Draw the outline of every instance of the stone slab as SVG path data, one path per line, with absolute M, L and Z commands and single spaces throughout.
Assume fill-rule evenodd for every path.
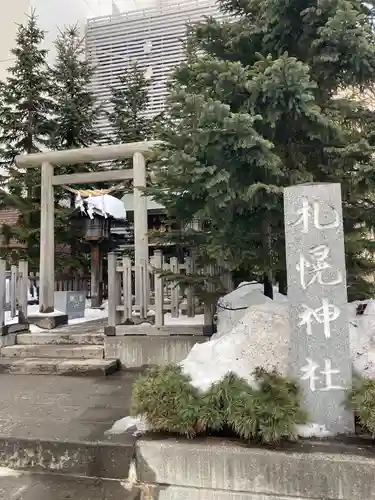
M 279 496 L 264 494 L 255 494 L 251 493 L 223 491 L 208 489 L 201 489 L 189 487 L 169 486 L 164 485 L 156 487 L 150 487 L 141 492 L 141 500 L 157 500 L 224 500 L 317 500 L 312 498 L 291 496 Z
M 235 493 L 247 494 L 246 500 L 277 500 L 303 499 L 356 500 L 375 500 L 375 490 L 373 486 L 373 473 L 375 465 L 375 453 L 372 445 L 350 446 L 333 443 L 321 443 L 315 442 L 292 445 L 288 449 L 275 451 L 263 448 L 249 448 L 244 443 L 215 439 L 189 441 L 171 438 L 167 439 L 140 439 L 136 445 L 136 458 L 138 479 L 141 483 L 163 485 L 162 491 L 166 492 L 168 486 L 179 488 L 189 488 L 192 494 L 189 499 L 199 498 L 231 499 Z M 220 492 L 222 496 L 204 496 L 206 490 L 215 490 Z M 159 498 L 164 500 L 181 499 L 185 497 L 164 496 L 160 493 Z M 201 490 L 201 496 L 193 496 L 195 489 Z
M 122 481 L 117 481 L 95 478 L 73 477 L 61 476 L 57 474 L 32 474 L 24 473 L 17 476 L 1 477 L 0 484 L 0 498 L 3 500 L 65 500 L 69 499 L 82 500 L 138 500 L 140 494 L 139 489 L 135 488 L 127 489 L 127 484 Z
M 0 358 L 0 373 L 23 375 L 51 375 L 74 376 L 78 376 L 99 377 L 114 374 L 119 368 L 118 360 L 92 359 L 76 359 L 54 358 L 22 358 L 14 359 Z
M 319 184 L 312 183 L 289 187 L 284 190 L 285 235 L 288 284 L 288 296 L 292 326 L 290 367 L 294 378 L 299 381 L 303 390 L 310 421 L 324 425 L 332 433 L 350 433 L 354 431 L 354 415 L 345 409 L 344 403 L 347 389 L 352 386 L 352 367 L 349 336 L 349 324 L 347 316 L 347 294 L 341 190 L 340 184 L 325 183 Z
M 72 474 L 120 479 L 127 478 L 129 466 L 134 454 L 135 439 L 131 431 L 121 435 L 110 436 L 105 433 L 119 419 L 129 414 L 131 390 L 135 375 L 127 373 L 119 373 L 110 378 L 76 378 L 73 383 L 70 378 L 51 376 L 46 377 L 1 375 L 0 394 L 0 467 L 38 472 L 57 472 L 61 474 Z
M 14 438 L 0 438 L 0 466 L 18 470 L 31 470 L 35 472 L 53 472 L 61 474 L 118 479 L 124 479 L 128 477 L 130 465 L 134 452 L 134 440 L 129 440 L 127 444 L 102 442 L 98 443 L 92 442 L 80 442 L 71 440 L 66 442 L 47 440 L 41 440 Z
M 145 323 L 137 325 L 116 325 L 116 336 L 126 336 L 128 335 L 133 336 L 137 335 L 158 336 L 201 336 L 203 333 L 203 325 L 166 325 L 162 327 L 158 327 L 148 324 Z
M 28 316 L 28 322 L 37 326 L 43 329 L 51 330 L 59 327 L 68 324 L 68 314 L 48 314 L 44 315 L 40 313 L 39 314 L 33 315 Z
M 104 345 L 104 334 L 79 333 L 73 334 L 64 333 L 58 334 L 60 333 L 39 333 L 17 334 L 17 345 Z
M 54 295 L 55 303 L 55 309 L 61 311 L 68 315 L 68 320 L 85 317 L 84 316 L 86 301 L 86 291 L 55 291 Z
M 150 365 L 164 365 L 170 363 L 178 363 L 184 359 L 195 344 L 204 342 L 208 339 L 203 336 L 139 336 L 109 337 L 105 337 L 105 359 L 119 359 L 122 368 L 127 369 L 141 368 Z
M 6 358 L 57 358 L 90 359 L 104 359 L 104 350 L 103 346 L 79 345 L 15 345 L 6 347 L 1 350 L 1 355 Z

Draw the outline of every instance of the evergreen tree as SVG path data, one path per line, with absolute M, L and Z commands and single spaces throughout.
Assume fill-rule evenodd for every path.
M 25 243 L 25 250 L 20 249 L 16 258 L 27 258 L 35 263 L 39 255 L 40 195 L 40 169 L 19 169 L 14 162 L 15 155 L 37 153 L 48 143 L 48 137 L 51 131 L 51 113 L 53 108 L 51 83 L 48 74 L 46 62 L 47 51 L 42 48 L 45 33 L 37 26 L 37 17 L 34 12 L 24 25 L 19 26 L 16 38 L 16 46 L 12 51 L 15 61 L 8 71 L 8 76 L 2 87 L 2 100 L 0 108 L 0 163 L 5 172 L 2 182 L 3 188 L 0 201 L 3 206 L 15 208 L 20 212 L 20 218 L 17 226 L 5 227 L 3 232 L 6 239 L 15 238 Z
M 111 89 L 110 110 L 107 115 L 112 131 L 112 142 L 116 144 L 145 140 L 150 139 L 152 131 L 152 120 L 145 115 L 149 102 L 149 89 L 150 83 L 146 76 L 135 62 L 120 75 L 118 85 Z
M 111 88 L 111 97 L 109 101 L 109 110 L 107 114 L 107 118 L 111 128 L 110 141 L 114 144 L 136 142 L 150 139 L 153 132 L 153 120 L 148 117 L 146 113 L 149 103 L 150 80 L 146 76 L 144 72 L 137 63 L 133 63 L 128 68 L 123 71 L 118 80 L 117 85 Z M 122 168 L 127 169 L 132 168 L 132 159 L 130 158 L 117 162 L 113 162 L 114 168 Z M 131 182 L 116 194 L 121 196 L 126 192 L 132 193 L 133 188 Z M 134 259 L 134 251 L 129 249 L 125 253 Z
M 54 128 L 50 140 L 50 145 L 55 149 L 71 149 L 91 146 L 99 141 L 101 136 L 96 125 L 102 114 L 102 110 L 96 98 L 89 88 L 94 72 L 94 68 L 85 58 L 85 44 L 77 26 L 70 26 L 60 33 L 55 43 L 56 49 L 56 60 L 51 72 L 54 85 L 54 96 L 56 113 L 54 121 Z
M 282 187 L 304 182 L 340 182 L 342 186 L 349 289 L 351 297 L 366 296 L 374 288 L 366 279 L 374 267 L 373 244 L 366 233 L 374 224 L 374 137 L 373 133 L 374 113 L 361 91 L 373 88 L 375 81 L 375 41 L 371 7 L 357 0 L 264 0 L 218 0 L 219 7 L 230 17 L 224 23 L 209 19 L 190 29 L 188 59 L 174 72 L 167 108 L 168 120 L 160 127 L 159 134 L 162 144 L 158 151 L 157 174 L 152 193 L 157 200 L 165 205 L 170 217 L 186 225 L 199 218 L 202 230 L 171 236 L 188 240 L 205 259 L 224 259 L 231 268 L 251 275 L 264 276 L 269 285 L 277 277 L 285 283 L 285 268 Z
M 92 146 L 100 141 L 101 137 L 97 127 L 97 123 L 102 114 L 102 110 L 96 98 L 89 89 L 89 85 L 93 76 L 94 68 L 85 58 L 85 44 L 77 26 L 70 26 L 60 33 L 55 43 L 56 49 L 56 60 L 51 72 L 53 83 L 55 110 L 53 128 L 49 141 L 49 149 L 62 150 L 80 148 Z M 69 244 L 71 251 L 71 265 L 76 265 L 81 256 L 79 240 L 82 236 L 82 231 L 74 229 L 74 225 L 70 224 L 69 217 L 71 210 L 75 205 L 75 194 L 62 189 L 55 189 L 55 200 L 69 200 L 70 211 L 61 207 L 61 203 L 57 208 L 55 220 L 57 229 L 56 234 L 59 238 L 61 243 Z M 86 165 L 72 165 L 55 168 L 56 174 L 66 174 L 90 171 L 101 166 L 93 164 Z M 73 185 L 72 189 L 80 189 L 93 186 Z

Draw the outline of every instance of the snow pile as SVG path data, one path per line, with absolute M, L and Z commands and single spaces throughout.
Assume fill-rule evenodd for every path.
M 356 310 L 358 302 L 348 304 L 349 327 L 350 335 L 350 342 L 353 365 L 353 370 L 355 374 L 371 378 L 375 378 L 375 301 L 371 300 L 367 302 L 367 307 L 362 315 L 356 315 Z
M 270 371 L 276 369 L 280 374 L 287 375 L 290 340 L 290 325 L 288 308 L 284 305 L 269 300 L 269 302 L 253 306 L 247 309 L 242 319 L 226 334 L 213 338 L 202 344 L 196 344 L 182 363 L 183 372 L 191 377 L 193 386 L 203 391 L 208 390 L 213 383 L 219 381 L 230 371 L 243 378 L 253 386 L 254 382 L 252 375 L 256 367 L 261 366 Z
M 116 435 L 124 433 L 130 429 L 134 428 L 134 432 L 133 435 L 136 436 L 144 433 L 149 430 L 149 426 L 146 420 L 142 417 L 133 417 L 127 416 L 115 422 L 111 428 L 104 433 L 107 435 Z
M 237 288 L 220 299 L 219 300 L 217 306 L 217 331 L 212 338 L 216 339 L 219 338 L 228 332 L 242 319 L 246 312 L 247 308 L 255 305 L 274 302 L 281 303 L 287 302 L 287 297 L 279 293 L 277 289 L 274 289 L 274 297 L 273 301 L 263 294 L 263 285 L 256 282 L 242 282 Z
M 126 219 L 126 213 L 124 204 L 121 200 L 114 197 L 110 195 L 106 194 L 95 196 L 89 196 L 83 199 L 81 195 L 77 193 L 76 200 L 76 208 L 80 208 L 81 212 L 88 215 L 92 219 L 96 213 L 97 214 L 106 217 L 110 216 L 116 219 Z

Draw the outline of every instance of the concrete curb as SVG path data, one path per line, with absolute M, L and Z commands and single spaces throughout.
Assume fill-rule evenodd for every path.
M 46 441 L 22 438 L 0 438 L 0 466 L 16 470 L 27 470 L 35 472 L 51 472 L 61 474 L 124 480 L 128 478 L 130 466 L 134 455 L 134 444 L 126 444 L 99 442 L 68 442 Z
M 299 451 L 273 451 L 262 448 L 249 448 L 243 445 L 231 442 L 212 439 L 204 442 L 173 439 L 158 439 L 150 440 L 142 439 L 136 443 L 136 459 L 138 480 L 142 483 L 156 486 L 155 498 L 162 500 L 305 500 L 327 499 L 332 500 L 375 500 L 374 476 L 375 456 L 371 446 L 367 449 L 353 446 L 338 446 L 333 452 L 328 444 L 319 446 L 307 445 L 305 451 L 302 445 Z
M 122 337 L 118 336 L 105 338 L 105 359 L 118 359 L 124 369 L 133 368 L 141 368 L 148 365 L 165 365 L 169 363 L 178 363 L 184 359 L 196 343 L 201 343 L 207 341 L 207 337 L 197 335 L 191 336 L 186 335 L 182 336 L 164 336 L 160 335 L 150 336 L 143 336 L 139 335 L 133 336 L 127 335 Z

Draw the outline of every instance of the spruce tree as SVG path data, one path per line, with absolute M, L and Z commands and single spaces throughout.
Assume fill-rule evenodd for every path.
M 18 210 L 21 214 L 17 226 L 4 227 L 3 232 L 7 239 L 14 238 L 25 243 L 25 249 L 20 249 L 13 258 L 27 258 L 33 263 L 38 262 L 39 252 L 40 199 L 40 170 L 31 168 L 26 170 L 18 168 L 15 164 L 14 159 L 17 154 L 24 154 L 37 153 L 47 145 L 49 135 L 51 131 L 51 115 L 53 108 L 51 84 L 46 63 L 47 51 L 42 48 L 45 33 L 37 26 L 37 16 L 33 12 L 25 24 L 19 26 L 15 43 L 15 47 L 12 51 L 15 60 L 13 64 L 8 70 L 8 76 L 2 86 L 2 100 L 0 108 L 0 163 L 5 172 L 5 176 L 2 180 L 1 202 L 2 206 L 11 207 Z M 8 253 L 3 251 L 4 255 L 9 257 Z
M 202 230 L 171 236 L 188 239 L 205 258 L 224 259 L 229 267 L 251 276 L 265 277 L 268 284 L 278 278 L 285 283 L 285 268 L 282 187 L 305 182 L 340 182 L 342 186 L 349 289 L 350 298 L 367 296 L 374 287 L 367 279 L 374 267 L 373 244 L 367 235 L 374 223 L 374 136 L 373 132 L 374 112 L 363 94 L 363 89 L 372 89 L 375 82 L 375 40 L 371 8 L 358 0 L 264 0 L 218 0 L 218 4 L 228 17 L 223 23 L 210 18 L 190 29 L 188 59 L 173 74 L 166 112 L 168 118 L 158 132 L 162 143 L 158 151 L 157 174 L 152 193 L 166 208 L 170 217 L 188 224 L 199 218 Z
M 53 82 L 53 93 L 55 109 L 53 126 L 49 141 L 49 149 L 62 150 L 88 147 L 98 143 L 102 137 L 97 127 L 98 121 L 102 115 L 102 109 L 93 93 L 88 89 L 94 73 L 94 67 L 85 59 L 85 43 L 77 26 L 70 26 L 60 33 L 55 42 L 56 50 L 56 58 L 55 63 L 51 70 L 51 75 Z M 81 253 L 83 247 L 79 244 L 82 237 L 82 232 L 74 228 L 69 217 L 75 205 L 75 194 L 63 189 L 55 189 L 55 201 L 64 200 L 69 201 L 70 209 L 61 208 L 61 204 L 57 206 L 55 221 L 58 235 L 61 243 L 69 244 L 71 251 L 70 265 L 77 266 L 84 257 Z M 55 168 L 56 174 L 67 174 L 91 171 L 102 166 L 94 164 L 86 165 L 71 165 Z M 73 189 L 80 189 L 94 186 L 72 185 Z
M 107 115 L 111 128 L 111 141 L 116 144 L 146 140 L 150 138 L 152 131 L 152 120 L 146 116 L 146 113 L 149 102 L 149 92 L 150 82 L 144 73 L 139 67 L 137 63 L 134 63 L 121 74 L 117 85 L 111 89 L 110 110 Z
M 56 60 L 54 65 L 51 69 L 51 75 L 53 80 L 54 88 L 55 115 L 53 132 L 50 139 L 50 145 L 55 149 L 70 149 L 88 147 L 99 142 L 101 136 L 98 130 L 97 123 L 102 114 L 102 109 L 93 93 L 88 89 L 94 74 L 94 67 L 85 58 L 85 40 L 81 37 L 78 26 L 71 26 L 62 31 L 55 42 L 56 50 Z

